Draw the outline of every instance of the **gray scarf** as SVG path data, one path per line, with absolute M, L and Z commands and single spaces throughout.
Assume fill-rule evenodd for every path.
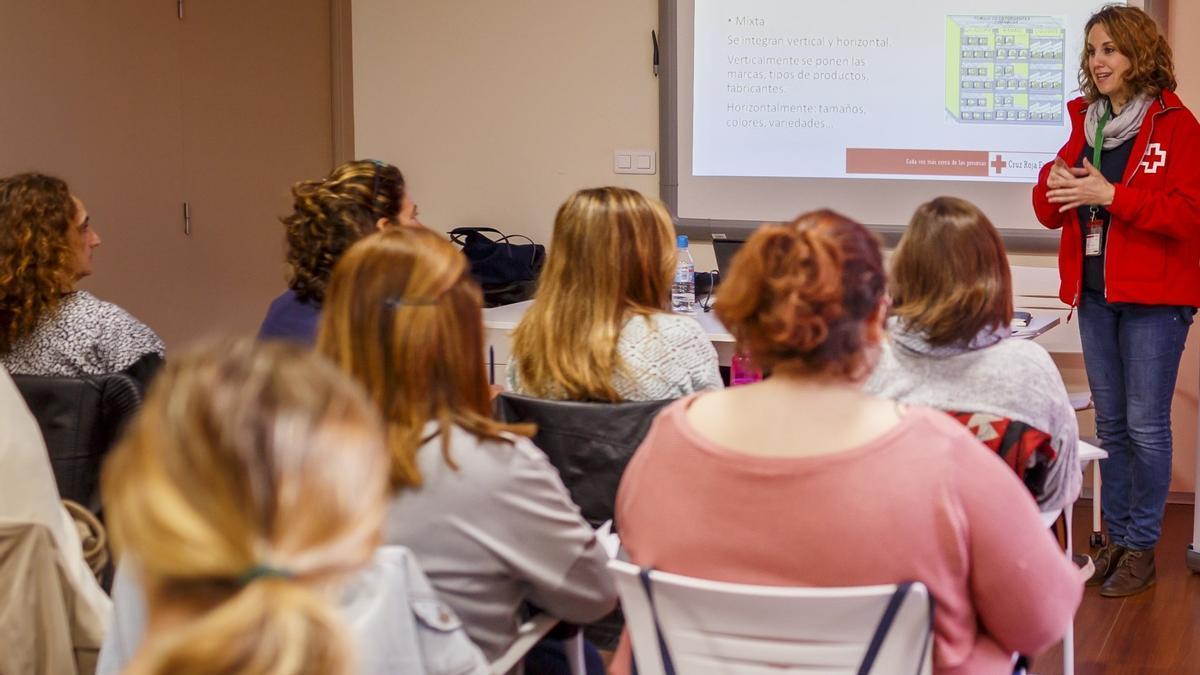
M 1150 96 L 1140 95 L 1129 100 L 1119 114 L 1111 117 L 1104 128 L 1103 150 L 1109 150 L 1120 145 L 1137 135 L 1152 100 Z M 1095 135 L 1100 118 L 1109 104 L 1107 97 L 1100 97 L 1088 106 L 1085 121 L 1085 138 L 1090 146 L 1095 147 Z

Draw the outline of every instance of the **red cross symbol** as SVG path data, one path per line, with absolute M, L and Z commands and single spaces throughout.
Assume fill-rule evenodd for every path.
M 996 174 L 1001 174 L 1003 169 L 1007 167 L 1007 162 L 1003 160 L 1002 156 L 998 154 L 995 158 L 990 164 L 991 167 L 995 169 Z
M 1161 147 L 1160 143 L 1153 143 L 1148 146 L 1141 164 L 1146 173 L 1156 173 L 1158 169 L 1165 165 L 1166 161 L 1166 153 Z

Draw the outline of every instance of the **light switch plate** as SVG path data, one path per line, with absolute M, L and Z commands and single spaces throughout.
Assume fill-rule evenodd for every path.
M 640 174 L 647 175 L 657 173 L 657 163 L 656 152 L 652 150 L 624 149 L 614 150 L 613 159 L 613 169 L 616 174 Z

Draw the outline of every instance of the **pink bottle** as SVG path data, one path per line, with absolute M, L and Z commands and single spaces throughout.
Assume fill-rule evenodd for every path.
M 755 369 L 749 357 L 741 353 L 735 353 L 731 360 L 730 385 L 733 386 L 757 382 L 763 380 L 761 371 Z

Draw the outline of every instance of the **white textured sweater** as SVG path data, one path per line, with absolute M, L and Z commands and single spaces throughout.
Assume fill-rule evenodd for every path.
M 612 384 L 623 401 L 647 401 L 679 398 L 703 390 L 723 387 L 716 350 L 698 322 L 689 316 L 658 313 L 650 316 L 635 315 L 625 321 L 617 343 L 617 353 L 625 369 L 614 374 Z M 508 365 L 508 388 L 516 393 L 529 394 L 520 384 L 515 361 Z M 565 396 L 551 396 L 548 398 L 565 398 Z

